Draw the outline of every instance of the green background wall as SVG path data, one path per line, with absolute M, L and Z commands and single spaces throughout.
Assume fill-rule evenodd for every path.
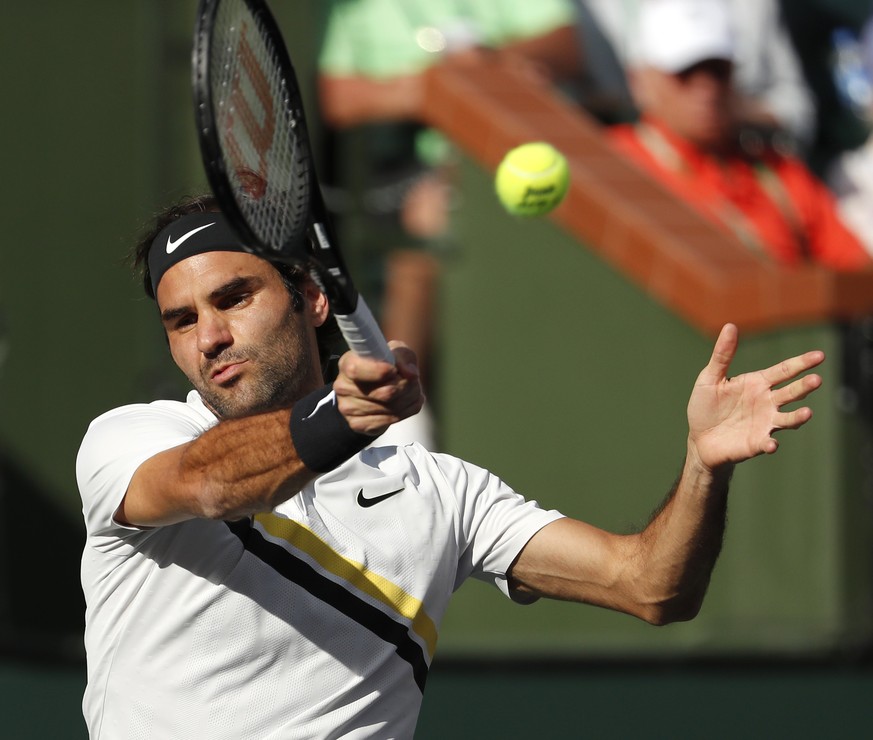
M 457 216 L 459 252 L 448 264 L 443 296 L 442 409 L 444 430 L 450 449 L 499 473 L 518 489 L 546 505 L 611 530 L 627 531 L 643 524 L 677 476 L 685 450 L 685 404 L 697 374 L 710 357 L 712 339 L 701 335 L 644 295 L 559 229 L 547 223 L 519 221 L 504 214 L 489 191 L 490 175 L 467 163 L 460 172 L 464 206 Z M 482 654 L 672 654 L 810 653 L 865 643 L 871 627 L 869 480 L 869 432 L 856 414 L 846 411 L 840 369 L 844 356 L 840 332 L 833 326 L 810 326 L 744 337 L 731 374 L 762 368 L 811 348 L 823 348 L 829 356 L 824 387 L 814 401 L 815 421 L 801 432 L 781 434 L 782 447 L 776 456 L 755 459 L 739 467 L 734 476 L 727 541 L 703 612 L 694 622 L 657 630 L 630 618 L 552 601 L 525 608 L 494 607 L 502 598 L 491 589 L 464 587 L 451 606 L 440 643 L 443 651 Z
M 0 254 L 0 313 L 9 355 L 0 368 L 0 711 L 9 738 L 83 738 L 79 704 L 84 678 L 81 649 L 82 606 L 77 573 L 82 530 L 73 466 L 78 443 L 91 418 L 114 405 L 183 392 L 151 308 L 122 260 L 148 215 L 172 199 L 204 188 L 193 132 L 188 73 L 194 0 L 96 0 L 5 4 L 0 42 L 4 112 L 0 124 L 5 177 Z M 839 718 L 841 728 L 864 719 L 871 678 L 864 656 L 870 635 L 869 430 L 844 402 L 841 335 L 835 326 L 812 326 L 746 339 L 736 369 L 752 369 L 814 344 L 829 351 L 831 372 L 817 402 L 814 426 L 786 439 L 777 458 L 753 461 L 737 472 L 727 544 L 699 621 L 658 630 L 606 612 L 557 603 L 515 608 L 478 583 L 463 587 L 447 617 L 422 716 L 421 737 L 517 736 L 538 731 L 550 737 L 576 737 L 580 715 L 588 734 L 628 736 L 654 720 L 665 736 L 688 737 L 711 716 L 722 717 L 708 735 L 732 727 L 780 726 L 810 737 Z M 696 374 L 709 355 L 710 342 L 650 300 L 548 222 L 519 223 L 500 212 L 490 194 L 489 175 L 465 160 L 461 168 L 461 203 L 455 226 L 461 247 L 445 265 L 439 406 L 448 449 L 489 467 L 541 502 L 604 527 L 626 529 L 643 523 L 677 474 L 684 449 L 684 404 Z M 322 6 L 316 0 L 273 2 L 310 93 Z

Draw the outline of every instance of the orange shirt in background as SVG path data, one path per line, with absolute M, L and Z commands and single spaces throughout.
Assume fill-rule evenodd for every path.
M 781 263 L 796 264 L 805 259 L 804 252 L 811 261 L 836 270 L 862 269 L 873 264 L 864 247 L 840 220 L 833 197 L 824 185 L 799 160 L 768 152 L 757 161 L 740 154 L 725 158 L 716 158 L 675 135 L 652 120 L 647 119 L 636 125 L 623 125 L 610 128 L 608 134 L 615 147 L 653 175 L 676 194 L 739 236 L 750 248 L 759 249 Z

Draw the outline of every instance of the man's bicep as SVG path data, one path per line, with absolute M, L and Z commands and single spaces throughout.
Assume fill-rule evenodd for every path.
M 626 595 L 623 581 L 637 535 L 625 536 L 613 534 L 578 520 L 563 518 L 545 526 L 530 539 L 516 559 L 510 571 L 511 587 L 522 594 L 593 604 L 622 611 L 630 611 L 630 601 Z

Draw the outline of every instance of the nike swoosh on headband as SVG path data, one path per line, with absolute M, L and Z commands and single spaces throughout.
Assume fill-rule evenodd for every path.
M 173 240 L 171 236 L 168 236 L 166 248 L 166 253 L 169 254 L 173 253 L 181 244 L 195 234 L 205 229 L 215 225 L 216 221 L 193 229 L 189 231 L 176 240 Z

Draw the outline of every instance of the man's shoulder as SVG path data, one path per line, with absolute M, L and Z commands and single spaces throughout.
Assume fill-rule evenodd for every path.
M 161 428 L 183 430 L 194 435 L 201 433 L 217 423 L 217 417 L 209 411 L 196 393 L 192 391 L 185 401 L 173 400 L 157 400 L 146 403 L 133 403 L 120 406 L 104 412 L 98 416 L 90 423 L 85 437 L 107 437 L 144 434 L 149 429 Z
M 122 405 L 108 410 L 100 414 L 92 421 L 92 425 L 108 420 L 119 418 L 133 418 L 143 416 L 174 416 L 201 420 L 210 424 L 216 422 L 216 417 L 208 409 L 195 391 L 191 391 L 185 400 L 159 399 L 148 402 L 138 402 Z

